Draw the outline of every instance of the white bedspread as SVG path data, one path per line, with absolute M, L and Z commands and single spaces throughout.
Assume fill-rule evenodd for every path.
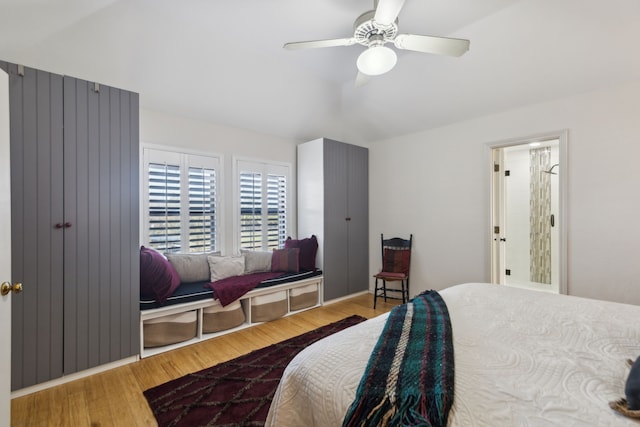
M 449 418 L 449 426 L 581 426 L 640 425 L 640 423 L 617 414 L 608 407 L 609 401 L 624 397 L 624 386 L 629 370 L 625 359 L 634 359 L 640 355 L 640 307 L 484 284 L 464 284 L 439 291 L 449 309 L 453 330 L 455 362 L 455 399 Z M 347 329 L 322 340 L 299 353 L 286 369 L 273 401 L 266 425 L 282 427 L 339 426 L 354 396 L 368 359 L 386 319 L 383 315 Z

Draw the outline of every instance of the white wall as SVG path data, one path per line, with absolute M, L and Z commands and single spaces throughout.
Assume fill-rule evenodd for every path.
M 225 224 L 220 235 L 225 253 L 233 252 L 234 237 L 232 231 L 234 218 L 233 189 L 233 170 L 232 163 L 234 156 L 246 158 L 289 163 L 291 167 L 291 199 L 289 203 L 290 213 L 290 234 L 295 237 L 297 220 L 296 211 L 296 143 L 293 141 L 240 129 L 176 116 L 156 111 L 141 109 L 140 122 L 141 143 L 162 145 L 170 147 L 177 147 L 220 155 L 223 168 L 223 176 L 221 200 L 229 203 L 223 203 L 221 220 Z
M 414 255 L 412 259 L 412 295 L 427 289 L 441 289 L 465 281 L 490 281 L 489 211 L 490 160 L 488 144 L 564 129 L 569 129 L 568 156 L 568 273 L 568 292 L 573 295 L 640 304 L 640 119 L 640 82 L 521 108 L 424 132 L 373 143 L 370 148 L 370 242 L 370 263 L 373 274 L 379 267 L 379 249 L 376 244 L 382 231 L 387 235 L 414 235 Z

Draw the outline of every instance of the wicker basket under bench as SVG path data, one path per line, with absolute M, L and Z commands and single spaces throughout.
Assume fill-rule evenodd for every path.
M 140 323 L 140 357 L 142 358 L 195 343 L 254 325 L 316 307 L 323 304 L 323 275 L 317 275 L 308 278 L 266 287 L 256 288 L 244 295 L 235 302 L 224 308 L 217 299 L 210 298 L 150 309 L 141 310 Z

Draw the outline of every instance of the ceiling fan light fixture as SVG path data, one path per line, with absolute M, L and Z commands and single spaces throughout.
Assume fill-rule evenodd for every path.
M 362 73 L 371 76 L 375 76 L 383 74 L 393 69 L 397 62 L 397 54 L 391 49 L 382 45 L 371 45 L 370 47 L 360 54 L 357 60 L 357 68 Z

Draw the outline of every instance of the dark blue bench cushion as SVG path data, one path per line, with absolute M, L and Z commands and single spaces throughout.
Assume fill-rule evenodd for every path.
M 322 270 L 315 270 L 313 271 L 303 271 L 292 273 L 286 273 L 283 275 L 273 279 L 266 280 L 260 283 L 256 288 L 262 288 L 301 280 L 322 275 Z
M 172 295 L 167 298 L 164 304 L 159 304 L 156 300 L 140 298 L 140 309 L 143 310 L 153 309 L 161 307 L 202 300 L 210 298 L 215 298 L 213 291 L 209 288 L 205 287 L 209 282 L 197 282 L 193 283 L 182 283 L 175 291 Z M 286 273 L 276 278 L 263 281 L 256 288 L 264 288 L 272 286 L 301 280 L 322 275 L 322 270 L 316 270 L 314 271 L 306 271 L 294 273 Z

